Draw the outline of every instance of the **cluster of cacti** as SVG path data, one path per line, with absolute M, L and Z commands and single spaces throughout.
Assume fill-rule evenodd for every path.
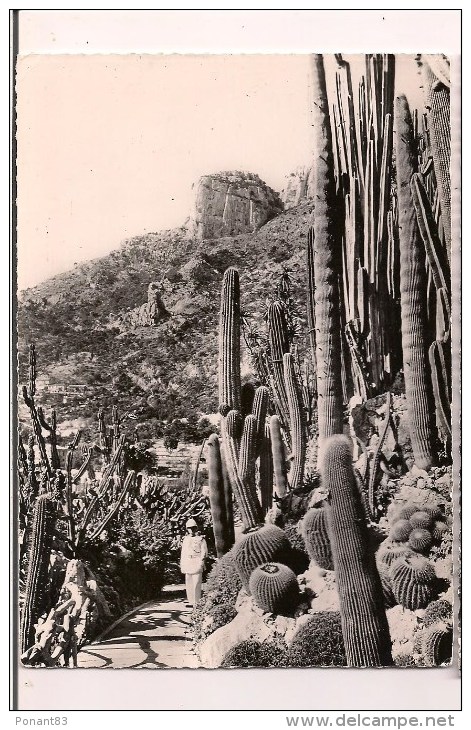
M 249 581 L 249 589 L 257 605 L 266 612 L 281 614 L 292 612 L 299 599 L 299 586 L 296 575 L 289 567 L 281 563 L 271 562 L 257 567 L 251 574 Z
M 409 609 L 424 608 L 435 595 L 436 586 L 433 567 L 425 558 L 433 546 L 440 543 L 444 531 L 448 529 L 442 510 L 438 505 L 425 506 L 409 503 L 399 509 L 394 516 L 388 537 L 381 545 L 376 555 L 376 562 L 382 581 L 384 598 L 388 605 L 400 604 Z M 418 568 L 425 570 L 424 577 Z M 410 558 L 414 567 L 410 569 Z M 394 602 L 390 599 L 394 595 Z
M 334 566 L 329 535 L 329 528 L 326 509 L 322 507 L 318 508 L 312 508 L 307 511 L 301 523 L 302 536 L 310 559 L 314 561 L 320 568 L 328 570 L 333 570 Z
M 381 666 L 391 664 L 391 641 L 385 611 L 381 582 L 376 566 L 371 556 L 366 523 L 360 497 L 355 485 L 350 444 L 347 438 L 339 435 L 331 437 L 325 444 L 322 468 L 324 486 L 330 496 L 327 510 L 330 538 L 339 597 L 343 634 L 348 666 Z
M 249 583 L 252 572 L 259 566 L 269 562 L 285 562 L 290 550 L 289 542 L 283 530 L 275 525 L 267 524 L 259 529 L 249 532 L 241 537 L 234 545 L 234 562 L 245 589 L 249 591 Z
M 270 509 L 273 497 L 273 478 L 277 497 L 283 497 L 288 486 L 285 447 L 291 448 L 290 488 L 294 490 L 302 484 L 306 447 L 307 428 L 305 416 L 306 411 L 294 357 L 290 352 L 290 342 L 282 301 L 273 301 L 268 310 L 270 357 L 265 352 L 264 361 L 268 378 L 263 378 L 270 386 L 261 385 L 256 390 L 252 384 L 240 385 L 240 299 L 239 276 L 236 268 L 229 268 L 224 275 L 221 298 L 219 341 L 219 411 L 221 415 L 221 426 L 223 453 L 232 487 L 246 530 L 262 522 L 263 515 Z M 275 412 L 267 429 L 266 418 L 271 410 L 270 394 Z M 256 460 L 259 464 L 258 494 L 256 479 Z

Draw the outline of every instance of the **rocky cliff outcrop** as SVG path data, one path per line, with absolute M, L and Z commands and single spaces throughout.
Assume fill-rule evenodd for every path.
M 286 181 L 285 186 L 281 192 L 280 197 L 284 206 L 285 210 L 290 209 L 309 199 L 313 198 L 313 168 L 306 166 L 299 166 L 296 170 L 286 177 Z
M 190 219 L 189 228 L 192 235 L 199 239 L 209 239 L 255 232 L 263 225 L 283 211 L 283 206 L 278 194 L 273 190 L 257 175 L 251 173 L 235 171 L 237 172 L 225 172 L 201 177 L 193 187 L 195 193 L 194 206 Z
M 155 326 L 167 319 L 171 316 L 167 310 L 162 300 L 159 290 L 159 285 L 155 282 L 150 282 L 148 289 L 148 301 L 144 304 L 127 313 L 126 318 L 131 327 L 146 326 Z

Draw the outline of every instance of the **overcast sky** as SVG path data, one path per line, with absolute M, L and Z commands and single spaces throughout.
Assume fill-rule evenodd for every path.
M 311 149 L 308 104 L 308 55 L 159 56 L 37 55 L 18 59 L 18 275 L 20 291 L 78 263 L 108 253 L 127 237 L 182 225 L 190 212 L 192 197 L 191 186 L 201 175 L 229 169 L 253 171 L 279 192 L 286 176 L 299 165 L 309 163 Z M 399 83 L 416 82 L 412 56 L 398 64 Z

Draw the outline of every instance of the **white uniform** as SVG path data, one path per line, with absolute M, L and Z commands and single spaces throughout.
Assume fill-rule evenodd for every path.
M 204 566 L 204 561 L 208 553 L 207 545 L 203 536 L 198 536 L 186 535 L 183 539 L 181 551 L 180 569 L 185 575 L 186 588 L 188 603 L 194 606 L 199 600 L 201 596 L 202 574 Z

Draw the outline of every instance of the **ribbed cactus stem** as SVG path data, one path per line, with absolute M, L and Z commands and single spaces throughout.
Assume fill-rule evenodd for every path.
M 258 499 L 254 483 L 250 479 L 242 480 L 239 473 L 239 458 L 238 435 L 241 423 L 241 416 L 239 412 L 230 411 L 226 418 L 222 419 L 221 427 L 223 438 L 223 442 L 224 454 L 231 484 L 234 495 L 240 510 L 245 530 L 255 527 L 262 522 L 262 513 L 261 506 Z M 234 417 L 234 413 L 238 414 L 239 418 Z M 234 429 L 234 422 L 236 426 Z
M 259 386 L 256 391 L 253 402 L 252 411 L 253 416 L 257 419 L 257 453 L 259 453 L 265 434 L 265 425 L 269 402 L 269 389 L 265 386 Z
M 257 442 L 258 426 L 257 420 L 255 416 L 251 414 L 245 418 L 240 448 L 238 467 L 239 476 L 244 483 L 247 481 L 255 488 L 255 466 Z
M 218 369 L 219 391 L 219 404 L 226 404 L 232 409 L 241 410 L 240 395 L 241 391 L 240 372 L 240 295 L 239 274 L 237 269 L 231 267 L 227 269 L 224 275 L 221 294 L 220 323 L 219 330 L 219 354 Z
M 292 451 L 293 459 L 290 474 L 290 485 L 293 490 L 301 486 L 303 478 L 306 452 L 306 439 L 305 416 L 303 408 L 302 397 L 299 385 L 296 377 L 292 355 L 288 353 L 283 356 L 284 376 L 288 401 L 289 413 L 291 428 Z
M 265 515 L 271 508 L 273 503 L 273 461 L 271 448 L 270 427 L 266 424 L 265 431 L 260 450 L 259 469 L 259 485 L 262 509 Z
M 275 482 L 275 490 L 277 497 L 282 498 L 286 493 L 288 484 L 287 477 L 286 461 L 283 441 L 282 437 L 279 416 L 273 415 L 270 420 L 269 429 L 270 427 L 271 445 L 273 462 L 273 466 Z
M 426 367 L 425 327 L 426 317 L 426 304 L 424 294 L 426 287 L 425 256 L 418 226 L 410 185 L 412 176 L 416 170 L 416 158 L 414 144 L 412 121 L 406 96 L 397 96 L 395 109 L 397 184 L 399 213 L 400 247 L 402 340 L 405 388 L 408 404 L 408 415 L 410 427 L 410 435 L 416 466 L 426 470 L 434 464 L 434 452 L 432 446 L 432 427 L 430 413 L 430 385 Z
M 449 396 L 449 389 L 446 364 L 443 344 L 439 341 L 434 341 L 429 349 L 429 358 L 431 369 L 433 393 L 435 401 L 436 411 L 437 426 L 442 439 L 451 443 L 451 406 Z
M 338 278 L 340 271 L 340 242 L 336 228 L 336 220 L 337 210 L 331 133 L 323 58 L 321 54 L 313 54 L 312 59 L 312 77 L 313 99 L 311 123 L 314 134 L 314 216 L 313 224 L 314 246 L 315 312 L 319 445 L 332 434 L 341 433 L 343 426 L 343 406 L 341 372 L 341 331 L 339 305 Z
M 283 304 L 279 301 L 273 301 L 268 308 L 268 331 L 273 373 L 273 384 L 276 396 L 282 415 L 283 421 L 287 424 L 289 419 L 287 397 L 283 371 L 283 358 L 284 354 L 289 352 L 290 348 L 286 319 Z
M 314 230 L 311 225 L 308 232 L 307 248 L 306 253 L 307 283 L 307 319 L 308 333 L 314 376 L 316 378 L 316 343 L 315 320 L 315 285 L 314 262 Z
M 21 620 L 21 650 L 22 654 L 34 644 L 35 634 L 35 626 L 43 610 L 47 609 L 47 578 L 52 541 L 55 513 L 54 504 L 49 495 L 42 495 L 37 498 L 35 505 L 26 580 L 25 600 Z
M 222 444 L 220 446 L 220 451 L 222 471 L 224 491 L 225 511 L 226 513 L 227 523 L 228 543 L 232 546 L 235 540 L 235 538 L 233 508 L 233 497 L 232 488 L 226 462 L 225 453 L 224 448 L 221 448 Z
M 340 603 L 343 633 L 348 665 L 356 667 L 391 665 L 392 661 L 391 654 L 391 641 L 383 602 L 381 581 L 370 550 L 366 523 L 360 497 L 356 488 L 349 440 L 345 436 L 332 436 L 326 443 L 323 454 L 322 473 L 323 484 L 330 497 L 330 504 L 326 507 L 329 524 L 329 532 Z
M 428 65 L 425 63 L 426 84 L 428 95 L 427 103 L 430 109 L 429 116 L 430 139 L 435 173 L 439 195 L 441 215 L 447 248 L 449 261 L 451 261 L 451 195 L 450 172 L 451 144 L 450 115 L 450 91 L 447 86 L 437 82 L 437 78 Z

